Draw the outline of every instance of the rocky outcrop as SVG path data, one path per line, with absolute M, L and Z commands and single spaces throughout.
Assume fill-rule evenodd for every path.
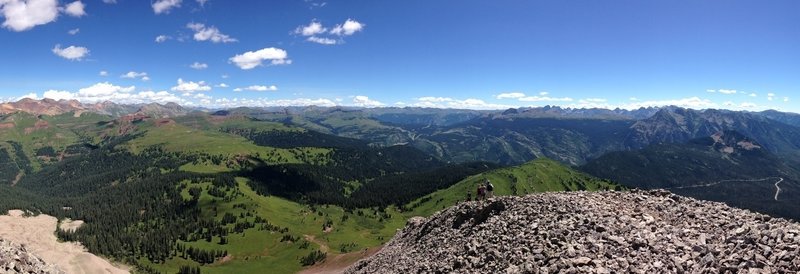
M 0 273 L 8 274 L 12 273 L 51 274 L 63 274 L 64 272 L 54 265 L 48 264 L 36 256 L 31 254 L 26 250 L 25 246 L 19 245 L 3 239 L 0 239 Z
M 414 218 L 377 254 L 350 267 L 346 273 L 637 273 L 797 273 L 800 269 L 800 226 L 793 222 L 726 206 L 720 203 L 702 201 L 675 195 L 663 190 L 654 191 L 545 193 L 519 197 L 503 197 L 482 202 L 465 202 L 426 218 Z

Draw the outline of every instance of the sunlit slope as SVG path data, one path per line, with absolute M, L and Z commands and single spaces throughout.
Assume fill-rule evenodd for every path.
M 544 158 L 540 158 L 518 166 L 499 169 L 472 176 L 446 189 L 440 190 L 416 200 L 406 206 L 410 211 L 406 216 L 428 216 L 434 212 L 453 205 L 461 201 L 465 201 L 469 195 L 475 200 L 477 187 L 487 179 L 494 185 L 494 195 L 523 195 L 532 193 L 552 191 L 561 191 L 622 189 L 621 187 L 606 180 L 602 180 L 570 168 L 556 161 Z

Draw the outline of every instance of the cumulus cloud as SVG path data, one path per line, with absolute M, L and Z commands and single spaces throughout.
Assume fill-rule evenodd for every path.
M 84 47 L 70 46 L 66 48 L 61 48 L 60 44 L 57 44 L 52 50 L 53 53 L 63 58 L 70 60 L 75 60 L 80 61 L 89 54 L 89 50 Z
M 208 68 L 208 65 L 204 63 L 195 62 L 189 66 L 190 68 L 198 70 L 202 70 Z
M 343 24 L 339 24 L 330 29 L 324 27 L 320 21 L 314 19 L 307 25 L 300 25 L 291 32 L 298 35 L 307 36 L 306 41 L 326 45 L 334 45 L 343 43 L 342 36 L 350 36 L 357 32 L 362 31 L 365 25 L 352 19 L 347 19 Z M 335 39 L 331 37 L 325 37 L 327 36 L 332 36 L 340 39 Z
M 180 7 L 182 0 L 158 0 L 156 1 L 151 4 L 155 14 L 169 13 L 170 10 L 177 7 Z
M 755 93 L 750 93 L 749 96 L 752 97 L 757 97 L 757 94 Z
M 166 35 L 160 35 L 156 37 L 155 40 L 156 43 L 162 43 L 170 39 L 171 39 L 171 37 Z
M 784 97 L 783 100 L 783 102 L 789 102 L 789 97 Z
M 519 101 L 528 102 L 569 102 L 573 101 L 573 99 L 569 97 L 565 97 L 557 98 L 559 97 L 539 96 L 528 96 L 524 97 L 518 98 Z
M 107 82 L 103 82 L 81 89 L 77 92 L 73 92 L 57 90 L 49 90 L 44 92 L 43 98 L 48 98 L 56 100 L 76 100 L 87 103 L 92 103 L 106 101 L 111 101 L 119 103 L 128 104 L 149 103 L 153 102 L 162 103 L 170 102 L 181 103 L 187 103 L 187 101 L 181 99 L 173 94 L 166 91 L 147 91 L 135 92 L 135 86 L 127 87 L 117 86 Z
M 716 93 L 716 90 L 712 89 L 707 89 L 706 92 L 712 93 Z
M 365 26 L 366 25 L 352 19 L 348 19 L 342 24 L 337 25 L 329 31 L 332 34 L 342 36 L 348 36 L 352 35 L 357 32 L 362 31 Z
M 120 93 L 129 93 L 135 90 L 135 86 L 131 86 L 127 87 L 119 86 L 114 85 L 108 82 L 104 82 L 100 83 L 97 83 L 89 87 L 79 89 L 77 96 L 85 98 L 95 98 L 100 97 L 104 98 Z
M 38 94 L 36 93 L 29 93 L 22 96 L 15 98 L 9 101 L 18 101 L 22 99 L 28 98 L 29 99 L 39 99 Z
M 107 71 L 103 70 L 102 69 L 99 73 L 99 76 L 108 76 L 109 74 Z
M 315 106 L 332 107 L 338 105 L 331 100 L 322 98 L 314 99 L 305 98 L 283 99 L 269 100 L 265 98 L 251 99 L 240 99 L 236 98 L 232 99 L 224 98 L 218 98 L 220 99 L 215 99 L 209 107 L 217 107 L 221 108 L 232 107 L 259 107 L 282 106 Z
M 314 19 L 307 25 L 302 25 L 297 27 L 294 31 L 295 34 L 299 34 L 305 36 L 311 36 L 324 33 L 328 30 L 324 27 L 323 26 L 320 22 L 315 19 Z
M 568 97 L 559 98 L 546 96 L 550 93 L 547 92 L 540 92 L 538 96 L 528 96 L 524 93 L 520 92 L 512 92 L 510 93 L 502 93 L 495 96 L 496 99 L 517 99 L 518 101 L 529 102 L 544 102 L 548 101 L 557 102 L 566 102 L 573 101 L 573 99 Z
M 109 4 L 116 4 L 117 2 L 117 0 L 102 0 L 104 3 Z
M 363 107 L 378 107 L 386 105 L 376 100 L 372 100 L 366 96 L 360 95 L 358 96 L 354 96 L 353 100 L 353 104 L 356 106 Z
M 221 83 L 217 85 L 216 86 L 216 87 L 223 88 L 228 88 L 229 86 L 225 83 Z
M 130 71 L 120 76 L 121 78 L 136 79 L 138 78 L 142 80 L 143 81 L 147 81 L 151 78 L 149 78 L 147 73 L 145 72 L 140 72 Z
M 335 39 L 329 38 L 325 38 L 321 37 L 311 36 L 306 39 L 307 41 L 312 42 L 319 44 L 328 45 L 334 45 L 339 43 L 339 41 Z
M 0 0 L 0 13 L 5 19 L 2 26 L 13 31 L 19 32 L 28 30 L 36 26 L 46 24 L 55 21 L 59 13 L 58 4 L 58 0 Z
M 414 102 L 407 105 L 414 107 L 439 108 L 462 109 L 505 109 L 514 107 L 515 106 L 488 103 L 479 99 L 470 98 L 461 100 L 447 97 L 420 97 Z
M 172 91 L 178 91 L 184 93 L 200 92 L 207 91 L 211 90 L 211 88 L 208 84 L 203 81 L 195 82 L 182 80 L 180 77 L 177 81 L 177 85 L 171 88 Z
M 66 5 L 63 9 L 66 14 L 75 17 L 80 17 L 86 15 L 85 10 L 84 11 L 85 5 L 80 1 L 76 1 Z
M 80 29 L 78 28 L 74 28 L 76 29 L 72 29 L 67 32 L 70 35 L 75 35 L 79 33 L 80 31 Z
M 773 93 L 769 93 L 767 94 L 767 98 L 769 101 L 773 101 L 773 100 L 776 95 Z
M 239 91 L 277 91 L 278 87 L 274 85 L 267 86 L 263 85 L 252 85 L 247 87 L 241 88 L 236 88 L 232 91 L 240 92 Z
M 271 47 L 253 51 L 249 51 L 242 54 L 235 55 L 235 56 L 228 59 L 240 68 L 244 70 L 248 70 L 262 65 L 263 61 L 269 61 L 273 65 L 291 64 L 292 60 L 288 59 L 288 55 L 286 51 L 282 49 Z
M 220 30 L 213 26 L 208 27 L 203 24 L 199 23 L 189 23 L 186 27 L 196 32 L 193 35 L 194 40 L 199 41 L 210 41 L 214 43 L 222 43 L 237 42 L 238 40 L 227 35 L 222 33 Z
M 718 92 L 724 94 L 736 94 L 737 92 L 737 90 L 723 89 L 719 89 Z
M 526 96 L 524 93 L 518 92 L 512 92 L 510 93 L 502 93 L 495 96 L 496 99 L 515 99 L 522 98 Z
M 630 97 L 629 100 L 632 101 L 637 101 L 640 100 L 636 97 Z

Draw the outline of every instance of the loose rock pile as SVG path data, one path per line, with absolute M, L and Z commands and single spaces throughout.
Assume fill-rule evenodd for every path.
M 56 267 L 57 266 L 47 264 L 41 259 L 29 253 L 24 246 L 19 245 L 2 239 L 0 239 L 0 273 L 5 274 L 15 273 L 56 274 L 62 274 L 65 273 Z
M 535 194 L 523 197 L 503 197 L 481 202 L 465 202 L 426 218 L 415 217 L 378 253 L 351 266 L 345 273 L 649 273 L 798 273 L 800 266 L 800 227 L 797 223 L 727 206 L 721 203 L 701 201 L 672 194 L 665 190 L 635 191 L 627 192 L 570 192 Z

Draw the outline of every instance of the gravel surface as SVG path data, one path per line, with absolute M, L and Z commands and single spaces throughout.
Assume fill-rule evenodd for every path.
M 13 243 L 4 239 L 0 239 L 0 273 L 4 274 L 17 273 L 31 273 L 42 274 L 46 273 L 51 274 L 60 274 L 65 273 L 53 265 L 47 264 L 41 259 L 34 255 L 30 254 L 24 246 Z
M 676 195 L 664 190 L 638 191 L 627 192 L 566 192 L 535 194 L 522 197 L 502 197 L 481 202 L 464 202 L 427 218 L 415 217 L 378 253 L 351 266 L 345 273 L 800 273 L 800 227 L 797 223 L 727 206 L 721 203 L 702 201 Z

